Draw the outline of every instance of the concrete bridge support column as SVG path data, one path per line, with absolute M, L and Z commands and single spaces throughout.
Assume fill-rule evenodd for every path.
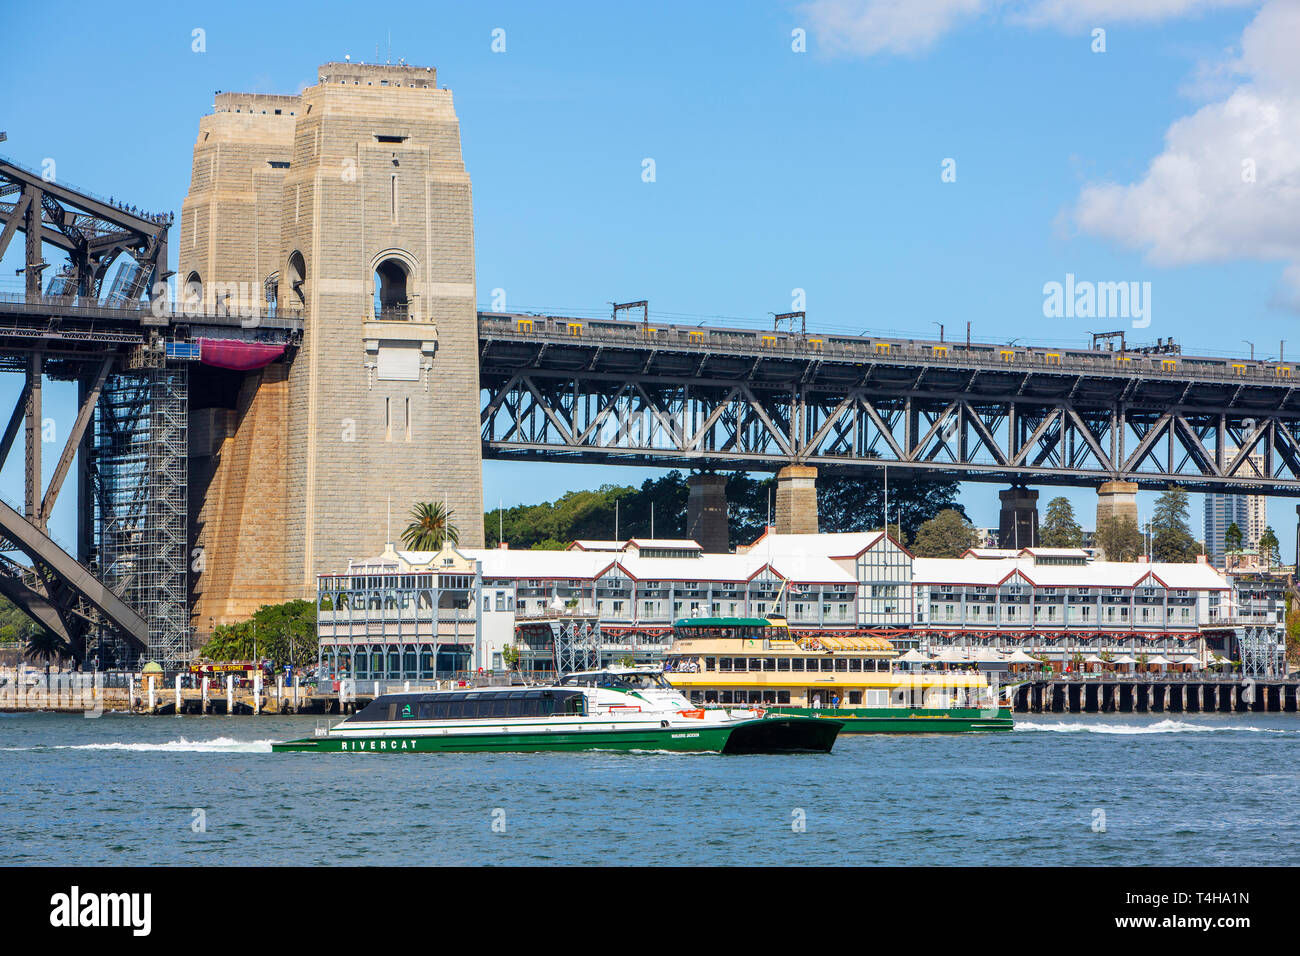
M 1038 546 L 1038 518 L 1037 505 L 1038 491 L 1020 486 L 1014 486 L 999 492 L 1001 507 L 999 522 L 999 548 L 1015 548 L 1034 547 Z
M 1096 518 L 1096 527 L 1100 528 L 1104 522 L 1111 518 L 1130 519 L 1137 525 L 1137 505 L 1136 496 L 1138 488 L 1136 482 L 1118 481 L 1111 481 L 1102 484 L 1098 490 L 1098 496 Z M 1108 560 L 1119 560 L 1116 556 Z
M 775 507 L 775 526 L 777 534 L 815 534 L 819 531 L 816 486 L 817 468 L 808 466 L 789 465 L 778 471 Z
M 726 477 L 714 474 L 696 474 L 689 477 L 688 484 L 689 489 L 686 536 L 698 542 L 706 553 L 728 553 L 730 549 L 727 516 L 727 502 L 725 493 Z

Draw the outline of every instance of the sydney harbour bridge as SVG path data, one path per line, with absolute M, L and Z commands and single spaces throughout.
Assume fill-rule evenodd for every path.
M 1169 341 L 1133 347 L 1116 332 L 1082 349 L 823 334 L 801 314 L 781 316 L 770 330 L 664 324 L 642 302 L 616 307 L 608 319 L 488 312 L 477 313 L 481 455 L 493 459 L 637 464 L 711 471 L 804 469 L 804 474 L 893 474 L 997 483 L 1158 488 L 1278 495 L 1300 495 L 1300 364 L 1193 355 Z M 0 161 L 0 256 L 23 234 L 24 293 L 0 297 L 0 370 L 22 377 L 22 387 L 0 440 L 0 464 L 22 439 L 25 481 L 22 502 L 0 503 L 0 592 L 67 643 L 77 659 L 109 644 L 174 663 L 191 649 L 194 495 L 188 480 L 191 399 L 207 388 L 237 388 L 240 370 L 295 360 L 308 318 L 281 300 L 253 313 L 171 301 L 167 293 L 170 215 L 152 214 L 57 183 L 14 163 Z M 42 382 L 76 383 L 77 418 L 53 448 L 59 458 L 44 482 Z M 76 541 L 55 541 L 48 524 L 57 500 L 76 495 Z M 57 273 L 46 257 L 51 250 L 67 258 Z M 214 366 L 233 377 L 234 386 L 206 373 Z

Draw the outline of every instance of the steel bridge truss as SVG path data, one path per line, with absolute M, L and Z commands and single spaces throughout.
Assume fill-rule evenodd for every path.
M 41 174 L 8 161 L 0 160 L 0 257 L 18 231 L 25 232 L 24 274 L 27 294 L 41 293 L 43 271 L 49 267 L 43 256 L 43 244 L 51 245 L 67 255 L 65 267 L 47 281 L 47 292 L 52 295 L 99 300 L 109 268 L 123 254 L 132 259 L 118 273 L 107 297 L 111 302 L 131 303 L 147 296 L 167 275 L 167 236 L 171 218 L 123 206 L 59 184 L 49 173 Z
M 1235 634 L 1241 661 L 1241 674 L 1246 677 L 1258 677 L 1269 678 L 1285 675 L 1285 642 L 1278 628 L 1258 625 L 1236 627 Z
M 767 388 L 744 381 L 719 382 L 564 372 L 529 367 L 497 383 L 484 378 L 481 420 L 484 455 L 490 457 L 740 468 L 771 470 L 790 463 L 818 465 L 831 472 L 873 469 L 888 464 L 914 473 L 977 480 L 1088 484 L 1122 478 L 1150 488 L 1175 484 L 1205 490 L 1295 494 L 1300 488 L 1300 415 L 1234 408 L 1144 407 L 1121 400 L 1102 404 L 1004 394 L 995 396 L 920 391 L 892 395 L 863 386 L 834 392 Z

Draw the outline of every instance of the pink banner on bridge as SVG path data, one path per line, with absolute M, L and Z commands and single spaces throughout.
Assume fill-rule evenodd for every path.
M 200 339 L 200 361 L 205 364 L 232 370 L 250 370 L 263 368 L 281 357 L 286 351 L 286 346 L 261 343 L 254 343 L 237 340 L 206 339 Z

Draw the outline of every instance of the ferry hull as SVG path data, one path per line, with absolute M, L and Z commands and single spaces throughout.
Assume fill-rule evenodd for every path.
M 814 717 L 841 723 L 844 734 L 902 734 L 935 733 L 1001 732 L 1013 730 L 1014 724 L 1011 709 L 1004 707 L 996 711 L 975 709 L 867 708 L 820 709 L 782 707 L 773 709 L 775 713 Z
M 388 753 L 453 752 L 534 752 L 599 750 L 638 751 L 713 752 L 731 754 L 784 753 L 829 753 L 841 726 L 839 721 L 802 717 L 746 720 L 730 724 L 687 727 L 536 732 L 492 732 L 361 736 L 336 734 L 271 744 L 273 752 L 337 753 L 342 752 Z

